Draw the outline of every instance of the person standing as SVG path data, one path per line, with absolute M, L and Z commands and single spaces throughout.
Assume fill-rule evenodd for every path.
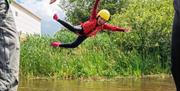
M 16 30 L 15 24 L 10 6 L 11 0 L 0 0 L 0 91 L 17 91 L 18 85 L 19 66 L 19 54 L 20 54 L 19 39 L 18 32 Z
M 175 12 L 173 26 L 172 37 L 172 41 L 171 50 L 172 52 L 171 51 L 171 56 L 172 68 L 171 69 L 172 73 L 175 83 L 177 91 L 180 91 L 180 70 L 179 72 L 180 66 L 180 0 L 174 0 L 174 8 Z

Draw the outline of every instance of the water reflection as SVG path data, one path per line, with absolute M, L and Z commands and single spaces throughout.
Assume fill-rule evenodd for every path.
M 170 77 L 168 78 L 152 78 L 134 79 L 119 79 L 115 81 L 86 81 L 68 80 L 41 80 L 33 79 L 31 80 L 21 79 L 20 82 L 19 90 L 17 91 L 175 91 L 175 86 L 172 78 Z

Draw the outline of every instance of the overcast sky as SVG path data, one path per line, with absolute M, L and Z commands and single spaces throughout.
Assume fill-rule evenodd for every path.
M 26 8 L 32 11 L 33 12 L 42 19 L 41 26 L 42 34 L 45 34 L 52 35 L 61 28 L 61 25 L 57 22 L 55 22 L 52 18 L 54 13 L 56 13 L 60 15 L 58 16 L 62 19 L 66 18 L 65 17 L 65 15 L 63 11 L 57 4 L 59 4 L 59 0 L 58 0 L 54 3 L 50 5 L 49 6 L 49 1 L 51 0 L 16 0 L 17 2 Z

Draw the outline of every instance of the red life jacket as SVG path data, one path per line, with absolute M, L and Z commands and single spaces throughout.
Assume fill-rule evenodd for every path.
M 95 5 L 94 6 L 89 20 L 83 23 L 81 23 L 81 25 L 83 29 L 85 36 L 91 36 L 96 35 L 96 33 L 104 29 L 110 30 L 113 31 L 124 31 L 124 29 L 108 24 L 106 24 L 99 26 L 97 24 L 97 18 L 96 20 L 97 14 L 97 8 L 100 0 L 96 0 Z
M 83 23 L 81 23 L 81 25 L 83 29 L 85 36 L 92 36 L 98 34 L 96 33 L 104 29 L 112 31 L 124 31 L 124 29 L 116 26 L 111 25 L 107 23 L 103 25 L 99 26 L 97 24 L 97 20 L 95 19 L 91 20 L 89 20 Z

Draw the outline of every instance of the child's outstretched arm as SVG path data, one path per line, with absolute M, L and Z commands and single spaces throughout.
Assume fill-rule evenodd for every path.
M 129 30 L 128 29 L 115 26 L 109 24 L 105 24 L 103 27 L 103 28 L 108 30 L 115 31 L 125 32 L 129 32 Z
M 97 8 L 99 4 L 100 0 L 96 0 L 94 6 L 93 6 L 91 14 L 90 19 L 95 19 L 97 14 Z

